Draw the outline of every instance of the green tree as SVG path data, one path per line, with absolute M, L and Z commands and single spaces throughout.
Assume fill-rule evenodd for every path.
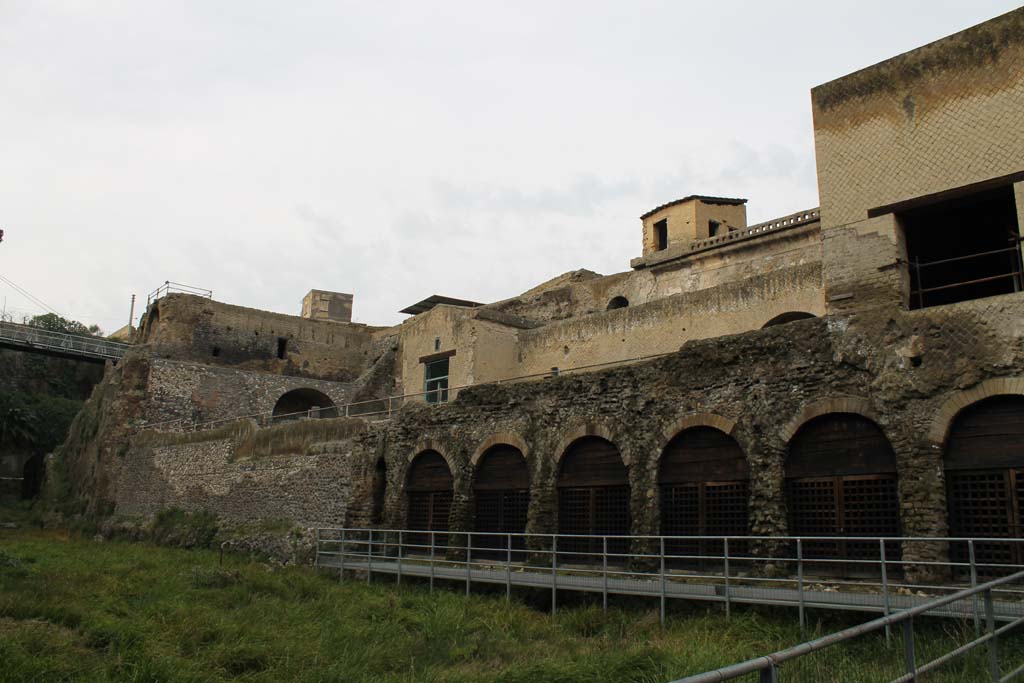
M 50 331 L 71 334 L 81 336 L 102 336 L 102 330 L 95 324 L 87 326 L 80 322 L 64 318 L 54 313 L 48 313 L 31 317 L 25 324 Z
M 35 423 L 36 419 L 30 410 L 17 406 L 7 405 L 0 408 L 0 443 L 21 446 L 31 445 L 35 441 L 36 435 Z

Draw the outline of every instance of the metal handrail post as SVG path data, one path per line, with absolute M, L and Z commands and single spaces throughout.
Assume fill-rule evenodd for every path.
M 973 539 L 969 539 L 968 544 L 970 571 L 970 580 L 972 589 L 977 587 L 977 570 L 975 556 L 975 548 Z M 975 593 L 972 597 L 972 605 L 974 620 L 975 635 L 980 637 L 981 631 L 981 622 L 979 606 L 977 595 Z
M 724 589 L 725 605 L 726 619 L 731 618 L 730 574 L 729 561 L 729 539 L 724 537 L 723 542 L 724 570 Z
M 402 566 L 403 544 L 403 531 L 399 530 L 398 534 L 397 563 L 397 573 L 396 584 L 400 586 L 402 577 Z
M 778 683 L 778 669 L 773 662 L 766 668 L 761 670 L 759 676 L 759 683 Z
M 988 644 L 988 660 L 990 675 L 992 683 L 1000 683 L 1000 673 L 997 636 L 995 632 L 994 606 L 993 601 L 992 589 L 990 588 L 984 591 L 984 598 L 986 625 L 986 632 L 990 637 Z
M 798 578 L 798 603 L 799 623 L 801 638 L 805 638 L 805 631 L 806 627 L 805 616 L 804 579 L 803 568 L 802 545 L 802 540 L 798 538 L 796 547 L 798 568 L 797 566 Z
M 552 616 L 556 615 L 557 605 L 557 536 L 552 534 L 552 558 L 551 565 L 552 587 L 551 604 L 552 602 Z
M 506 571 L 506 603 L 510 603 L 511 595 L 511 574 L 512 552 L 512 533 L 507 533 L 507 548 Z
M 883 598 L 884 615 L 888 617 L 891 612 L 890 598 L 888 585 L 887 574 L 886 551 L 884 539 L 879 539 L 880 549 L 880 564 Z M 891 626 L 887 624 L 885 627 L 885 635 L 887 645 L 891 644 Z
M 467 532 L 466 539 L 466 592 L 467 598 L 470 594 L 471 580 L 471 562 L 472 540 L 472 534 Z
M 431 594 L 434 589 L 435 567 L 435 533 L 432 529 L 430 532 L 430 583 L 429 581 L 430 589 Z
M 314 568 L 317 572 L 319 568 L 319 562 L 321 550 L 321 531 L 318 527 L 315 531 L 315 543 L 316 551 L 314 559 Z
M 910 682 L 917 683 L 917 675 L 915 645 L 913 623 L 913 616 L 902 622 L 902 627 L 904 655 L 906 673 L 911 675 Z
M 371 584 L 372 570 L 373 540 L 373 529 L 370 529 L 369 532 L 367 548 L 368 548 L 367 555 L 367 584 Z
M 339 577 L 339 583 L 344 581 L 345 559 L 345 541 L 346 533 L 344 527 L 341 531 L 341 539 Z
M 603 600 L 603 611 L 607 612 L 608 604 L 608 594 L 609 590 L 608 581 L 608 555 L 607 536 L 603 536 L 602 539 L 603 549 L 602 554 Z
M 664 627 L 666 618 L 666 577 L 665 554 L 665 546 L 664 537 L 660 537 L 660 622 L 662 627 Z

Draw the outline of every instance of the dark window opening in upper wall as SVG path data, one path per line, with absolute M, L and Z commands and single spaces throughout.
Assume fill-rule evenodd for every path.
M 654 228 L 656 241 L 656 250 L 663 250 L 667 248 L 668 244 L 668 238 L 667 219 L 660 220 L 654 224 Z
M 708 227 L 708 231 L 709 237 L 714 237 L 718 235 L 721 224 L 717 221 L 709 220 Z
M 287 348 L 287 338 L 279 337 L 277 341 L 277 358 L 284 359 L 286 354 Z
M 905 234 L 910 281 L 909 305 L 911 310 L 1021 291 L 1024 286 L 1021 263 L 1020 240 L 1013 187 L 1008 185 L 1003 187 L 937 203 L 897 214 Z
M 219 357 L 221 350 L 219 346 L 213 346 L 211 352 L 213 357 Z

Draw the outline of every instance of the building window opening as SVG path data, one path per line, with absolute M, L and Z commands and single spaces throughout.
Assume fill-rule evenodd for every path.
M 623 296 L 615 296 L 609 303 L 606 310 L 612 310 L 616 309 L 625 308 L 629 306 L 629 302 L 627 298 Z
M 708 233 L 709 237 L 713 237 L 718 236 L 721 224 L 717 221 L 713 220 L 709 220 L 708 227 Z
M 668 245 L 668 236 L 667 219 L 662 220 L 654 223 L 655 238 L 657 250 L 665 250 Z
M 425 363 L 425 386 L 424 390 L 427 403 L 443 403 L 448 401 L 449 371 L 449 359 L 445 358 L 438 360 Z
M 279 337 L 277 341 L 277 359 L 284 359 L 286 355 L 287 347 L 287 338 Z
M 899 218 L 905 233 L 910 284 L 909 308 L 917 309 L 1021 291 L 1023 287 L 1020 244 L 1014 195 L 1012 185 L 899 213 Z
M 213 346 L 211 352 L 213 357 L 219 357 L 221 352 L 221 350 L 219 346 Z

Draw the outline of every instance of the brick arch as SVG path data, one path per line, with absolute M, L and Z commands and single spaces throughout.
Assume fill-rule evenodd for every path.
M 868 400 L 862 397 L 852 396 L 836 396 L 805 404 L 802 409 L 781 428 L 778 433 L 782 443 L 788 443 L 802 426 L 815 418 L 832 413 L 853 413 L 870 420 L 881 428 L 875 411 Z
M 441 445 L 438 441 L 431 439 L 424 439 L 417 442 L 408 455 L 406 461 L 406 475 L 408 472 L 408 467 L 416 457 L 426 451 L 434 451 L 441 455 L 447 464 L 452 475 L 453 479 L 457 479 L 457 469 L 456 464 L 452 458 Z
M 926 437 L 929 444 L 935 448 L 940 448 L 944 445 L 951 426 L 956 417 L 966 408 L 975 403 L 991 397 L 1003 395 L 1024 395 L 1024 378 L 994 378 L 983 381 L 969 390 L 954 392 L 942 405 L 934 417 Z
M 726 417 L 712 413 L 697 412 L 689 414 L 679 418 L 663 431 L 658 451 L 659 454 L 664 452 L 666 446 L 677 436 L 682 432 L 693 427 L 711 427 L 735 438 L 736 422 Z
M 530 450 L 525 441 L 520 435 L 515 432 L 509 431 L 497 431 L 489 437 L 475 450 L 470 459 L 470 464 L 475 467 L 486 452 L 495 445 L 506 444 L 516 447 L 527 461 Z
M 589 436 L 596 436 L 607 440 L 615 445 L 618 450 L 624 465 L 628 468 L 633 463 L 630 455 L 622 448 L 618 433 L 602 422 L 594 421 L 587 421 L 566 432 L 554 451 L 555 472 L 557 473 L 562 463 L 563 456 L 571 444 L 578 439 Z

